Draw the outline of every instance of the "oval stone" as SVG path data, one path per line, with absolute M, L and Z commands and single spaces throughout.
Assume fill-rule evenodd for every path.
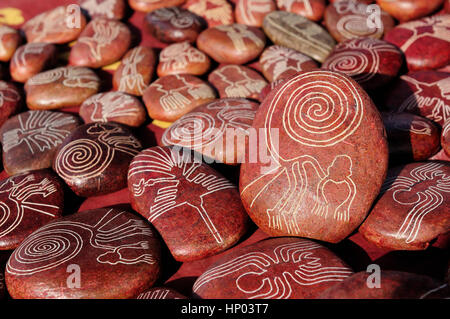
M 403 250 L 419 250 L 426 249 L 434 238 L 449 231 L 450 227 L 450 164 L 443 162 L 424 162 L 408 164 L 404 166 L 391 169 L 383 185 L 379 199 L 367 218 L 358 230 L 368 241 L 384 248 Z
M 80 5 L 82 9 L 86 10 L 91 19 L 102 17 L 110 19 L 115 19 L 119 20 L 123 18 L 125 14 L 125 10 L 126 8 L 125 4 L 125 0 L 81 0 Z
M 319 21 L 322 19 L 326 5 L 326 0 L 277 0 L 277 5 L 280 10 L 291 12 L 301 15 L 313 21 Z
M 20 45 L 21 39 L 19 32 L 15 29 L 5 25 L 0 25 L 0 61 L 4 62 L 8 62 L 12 57 L 18 46 Z
M 237 187 L 207 165 L 195 160 L 189 150 L 184 151 L 180 148 L 162 147 L 153 147 L 143 151 L 132 160 L 128 173 L 128 187 L 133 208 L 150 221 L 158 230 L 174 258 L 182 262 L 200 259 L 216 254 L 234 245 L 246 233 L 248 217 L 241 203 Z
M 328 32 L 319 25 L 311 21 L 306 18 L 296 14 L 282 11 L 275 11 L 266 15 L 263 24 L 263 29 L 267 36 L 271 39 L 273 43 L 290 48 L 307 55 L 322 63 L 330 53 L 335 45 L 335 41 L 328 33 Z
M 29 43 L 22 46 L 17 49 L 12 58 L 10 65 L 10 73 L 13 80 L 18 82 L 25 83 L 30 77 L 39 73 L 51 66 L 55 63 L 56 55 L 56 46 L 50 43 Z
M 86 25 L 86 18 L 81 13 L 72 20 L 67 17 L 74 14 L 73 8 L 68 5 L 66 6 L 60 6 L 48 11 L 46 11 L 34 17 L 23 24 L 22 28 L 25 33 L 28 42 L 40 42 L 60 44 L 67 43 L 77 39 L 85 27 Z
M 259 150 L 260 155 L 257 161 L 243 163 L 241 167 L 240 182 L 241 198 L 248 213 L 254 222 L 266 233 L 271 236 L 300 236 L 336 243 L 348 236 L 364 219 L 379 191 L 387 171 L 388 159 L 388 147 L 381 117 L 375 106 L 365 91 L 353 80 L 347 76 L 339 73 L 318 70 L 301 73 L 273 89 L 264 100 L 256 114 L 252 127 L 260 132 L 258 146 L 268 149 Z
M 111 193 L 127 186 L 127 172 L 128 166 L 133 157 L 142 149 L 141 143 L 133 136 L 129 130 L 119 124 L 110 122 L 111 123 L 93 123 L 82 125 L 75 130 L 67 137 L 59 148 L 58 152 L 53 162 L 53 168 L 58 174 L 78 196 L 87 197 Z
M 259 60 L 263 75 L 271 82 L 276 81 L 283 78 L 287 78 L 293 76 L 299 72 L 312 70 L 318 68 L 318 64 L 309 57 L 292 49 L 277 45 L 273 45 L 265 49 L 261 55 Z
M 317 243 L 306 239 L 292 238 L 271 238 L 234 250 L 210 266 L 196 281 L 193 287 L 194 296 L 204 299 L 309 299 L 314 298 L 328 288 L 342 281 L 354 272 L 331 251 Z
M 409 112 L 417 114 L 427 118 L 441 125 L 443 125 L 446 120 L 450 118 L 450 97 L 447 93 L 450 89 L 450 78 L 449 73 L 430 71 L 420 71 L 401 76 L 393 84 L 385 96 L 384 105 L 390 110 L 396 112 Z
M 264 33 L 258 28 L 240 24 L 233 24 L 231 25 L 225 25 L 207 29 L 200 34 L 197 39 L 197 44 L 198 48 L 206 53 L 217 62 L 228 64 L 243 64 L 253 60 L 258 57 L 263 50 L 265 46 L 266 41 Z
M 27 173 L 16 175 L 0 181 L 0 205 L 2 206 L 3 216 L 0 222 L 0 250 L 10 250 L 14 249 L 30 234 L 42 226 L 55 219 L 61 217 L 64 203 L 64 194 L 62 181 L 50 170 L 38 170 Z
M 162 42 L 168 43 L 189 41 L 188 42 L 194 43 L 202 30 L 206 28 L 206 24 L 205 20 L 193 13 L 185 9 L 177 7 L 170 7 L 168 8 L 162 8 L 149 13 L 145 16 L 145 23 L 148 31 L 156 38 Z
M 6 268 L 6 283 L 12 299 L 106 299 L 132 298 L 151 287 L 159 276 L 161 259 L 160 242 L 154 229 L 145 220 L 131 212 L 112 208 L 103 208 L 76 213 L 49 223 L 30 235 L 11 255 Z M 74 274 L 81 274 L 81 281 L 74 280 Z
M 250 101 L 245 99 L 221 99 L 200 106 L 183 116 L 171 125 L 164 133 L 161 140 L 163 145 L 175 145 L 188 148 L 198 152 L 216 161 L 228 164 L 236 164 L 241 163 L 245 160 L 246 152 L 246 147 L 250 133 L 249 131 L 259 104 Z
M 230 4 L 225 0 L 187 0 L 183 7 L 184 8 L 204 18 L 206 21 L 209 27 L 212 27 L 220 25 L 229 25 L 235 22 L 233 10 Z
M 209 58 L 206 54 L 189 44 L 189 42 L 182 42 L 169 45 L 160 52 L 160 57 L 157 72 L 158 76 L 160 77 L 173 74 L 182 74 L 203 75 L 209 70 L 211 62 Z
M 140 294 L 135 298 L 138 299 L 146 299 L 148 300 L 153 299 L 187 299 L 187 298 L 179 293 L 175 290 L 170 288 L 162 287 L 154 287 Z
M 116 20 L 101 18 L 96 18 L 90 22 L 83 31 L 75 44 L 70 51 L 69 62 L 70 65 L 97 68 L 110 64 L 119 60 L 127 51 L 131 43 L 131 33 L 126 25 Z
M 388 138 L 390 160 L 399 163 L 405 163 L 413 161 L 422 161 L 427 159 L 438 152 L 440 148 L 439 137 L 440 139 L 439 127 L 433 122 L 423 117 L 408 113 L 383 113 L 382 116 L 384 125 L 386 129 Z
M 98 122 L 114 122 L 126 125 L 132 127 L 139 127 L 146 121 L 146 114 L 144 106 L 137 98 L 122 92 L 107 92 L 97 94 L 84 101 L 79 110 L 80 117 L 84 120 L 85 123 Z
M 399 72 L 403 62 L 403 53 L 395 46 L 382 40 L 370 38 L 358 38 L 345 41 L 337 45 L 329 56 L 322 65 L 322 69 L 326 69 L 341 72 L 350 76 L 366 90 L 372 90 L 384 86 L 395 78 Z
M 133 10 L 145 12 L 149 12 L 162 8 L 167 7 L 178 6 L 184 3 L 187 0 L 128 0 L 128 2 L 130 6 Z
M 243 24 L 256 27 L 261 27 L 263 23 L 264 17 L 269 13 L 276 10 L 276 5 L 274 0 L 238 0 L 236 5 L 235 12 L 236 19 L 237 23 Z
M 144 91 L 149 84 L 153 76 L 156 62 L 156 56 L 153 50 L 148 47 L 138 46 L 128 51 L 123 58 L 120 65 L 114 73 L 113 80 L 113 86 L 115 90 L 138 96 L 142 96 Z
M 88 68 L 68 66 L 69 67 L 61 67 L 57 68 L 37 74 L 28 79 L 24 87 L 26 92 L 26 102 L 29 109 L 55 109 L 67 107 L 74 107 L 78 106 L 89 97 L 98 92 L 100 85 L 100 80 L 96 73 Z
M 377 0 L 377 4 L 384 10 L 401 22 L 403 22 L 417 19 L 428 15 L 435 11 L 443 4 L 444 0 L 399 0 L 395 1 L 389 0 Z
M 76 116 L 66 113 L 38 110 L 36 111 L 29 111 L 16 115 L 5 122 L 0 131 L 0 136 L 3 152 L 3 168 L 10 176 L 18 173 L 46 168 L 50 168 L 58 147 L 71 132 L 82 123 Z
M 264 78 L 257 72 L 245 66 L 229 64 L 230 65 L 224 65 L 211 72 L 208 77 L 208 81 L 216 88 L 219 93 L 220 98 L 245 98 L 258 99 L 262 90 L 267 84 Z
M 362 37 L 380 38 L 395 26 L 395 22 L 391 16 L 385 12 L 381 10 L 378 19 L 379 25 L 370 20 L 371 16 L 373 14 L 366 4 L 362 3 L 358 3 L 353 0 L 341 0 L 327 6 L 324 16 L 324 22 L 328 30 L 331 34 L 338 42 L 342 42 L 346 40 Z M 368 23 L 369 20 L 373 23 Z
M 450 156 L 450 120 L 447 120 L 442 130 L 441 143 L 442 147 L 446 154 Z
M 149 115 L 153 119 L 169 122 L 173 122 L 182 116 L 200 105 L 211 101 L 215 99 L 216 95 L 213 89 L 205 82 L 194 76 L 185 74 L 179 74 L 161 77 L 154 82 L 144 91 L 143 99 Z
M 450 14 L 432 16 L 405 23 L 399 25 L 386 34 L 384 39 L 400 48 L 405 54 L 407 64 L 410 71 L 437 69 L 450 64 Z
M 3 81 L 0 81 L 0 128 L 6 120 L 12 115 L 19 111 L 21 107 L 22 101 L 21 94 L 17 87 L 14 84 Z

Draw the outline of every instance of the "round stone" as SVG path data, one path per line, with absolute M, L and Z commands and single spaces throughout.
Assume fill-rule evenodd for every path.
M 149 84 L 153 76 L 156 62 L 156 56 L 153 49 L 147 47 L 139 46 L 128 51 L 123 58 L 120 65 L 114 73 L 113 80 L 113 86 L 115 90 L 138 96 L 142 96 L 144 91 Z
M 67 66 L 69 67 L 61 67 L 57 68 L 37 74 L 28 79 L 25 85 L 26 97 L 26 102 L 29 109 L 55 109 L 67 107 L 74 107 L 78 106 L 89 97 L 98 92 L 100 85 L 100 80 L 96 73 L 88 68 Z
M 450 118 L 450 97 L 447 93 L 450 89 L 450 80 L 449 73 L 430 71 L 420 71 L 401 76 L 393 84 L 385 95 L 384 104 L 389 110 L 396 112 L 408 112 L 417 114 L 427 118 L 441 125 L 443 125 L 446 120 Z
M 259 60 L 263 75 L 271 82 L 276 81 L 283 78 L 287 78 L 293 76 L 299 72 L 312 70 L 318 68 L 318 64 L 314 60 L 303 54 L 292 49 L 277 45 L 273 45 L 265 49 L 261 55 Z
M 441 142 L 442 147 L 446 154 L 450 156 L 450 120 L 447 120 L 443 127 L 442 131 Z
M 395 22 L 391 16 L 382 10 L 377 14 L 377 18 L 373 22 L 370 17 L 374 14 L 366 4 L 362 3 L 358 3 L 353 0 L 340 0 L 328 5 L 325 11 L 324 18 L 324 22 L 328 30 L 331 34 L 338 42 L 342 42 L 346 40 L 362 37 L 380 38 L 395 26 Z
M 208 77 L 208 81 L 218 90 L 220 98 L 245 98 L 258 99 L 262 89 L 268 84 L 261 75 L 255 71 L 247 67 L 238 65 L 228 64 L 230 65 L 224 65 L 211 72 Z
M 394 79 L 399 72 L 403 62 L 403 53 L 395 46 L 382 40 L 370 38 L 358 38 L 345 41 L 337 45 L 329 56 L 322 65 L 322 69 L 326 69 L 344 73 L 351 77 L 362 86 L 365 90 L 373 90 L 385 85 Z
M 384 10 L 401 22 L 403 22 L 417 19 L 428 15 L 435 11 L 443 4 L 444 0 L 401 0 L 397 1 L 387 0 L 377 0 L 377 4 Z
M 392 162 L 401 163 L 407 163 L 413 161 L 422 161 L 427 159 L 438 152 L 440 148 L 440 131 L 438 126 L 433 122 L 423 117 L 408 113 L 382 113 L 383 122 L 388 136 L 389 153 L 389 157 Z
M 260 29 L 242 24 L 234 24 L 230 25 L 217 26 L 213 28 L 209 28 L 202 32 L 197 39 L 197 44 L 198 48 L 206 53 L 217 62 L 228 64 L 244 64 L 257 58 L 264 49 L 266 41 L 264 34 Z
M 200 106 L 183 116 L 171 125 L 164 133 L 161 140 L 163 145 L 175 145 L 188 148 L 198 152 L 216 161 L 228 164 L 235 164 L 242 163 L 245 159 L 249 133 L 256 111 L 260 105 L 245 99 L 221 99 Z
M 182 74 L 203 75 L 209 70 L 211 62 L 209 58 L 206 54 L 192 46 L 189 42 L 182 42 L 169 45 L 161 51 L 157 71 L 158 76 L 161 77 L 173 74 Z
M 127 186 L 127 172 L 128 166 L 133 157 L 142 149 L 141 143 L 133 136 L 129 130 L 119 124 L 110 122 L 111 123 L 93 123 L 82 125 L 72 132 L 64 141 L 59 148 L 53 163 L 53 168 L 58 174 L 78 196 L 87 197 L 111 193 Z
M 4 62 L 8 62 L 12 57 L 18 46 L 20 45 L 21 39 L 19 32 L 15 29 L 5 25 L 0 25 L 0 61 Z
M 39 73 L 51 66 L 55 63 L 56 53 L 56 46 L 50 43 L 28 43 L 18 48 L 12 58 L 10 65 L 10 73 L 13 80 L 17 82 L 25 83 L 30 77 Z
M 214 100 L 216 97 L 214 90 L 205 82 L 194 76 L 185 74 L 179 74 L 161 77 L 154 82 L 144 91 L 143 99 L 149 115 L 153 119 L 170 122 L 174 121 L 195 108 L 200 105 Z
M 50 168 L 58 147 L 71 132 L 82 123 L 76 116 L 74 116 L 66 113 L 38 110 L 21 113 L 7 120 L 0 130 L 0 136 L 3 152 L 3 166 L 8 175 L 12 175 L 32 170 L 36 170 L 46 168 Z
M 184 3 L 187 0 L 128 0 L 128 2 L 130 6 L 133 10 L 145 12 L 149 12 L 162 8 L 167 7 L 178 6 Z
M 408 67 L 410 71 L 437 69 L 450 64 L 450 13 L 443 15 L 437 15 L 401 24 L 396 27 L 386 34 L 384 39 L 400 48 L 404 53 Z
M 161 259 L 160 243 L 154 228 L 140 217 L 130 212 L 113 208 L 102 208 L 77 213 L 51 222 L 31 234 L 11 255 L 6 268 L 6 283 L 11 297 L 15 299 L 109 299 L 132 298 L 151 287 L 159 276 Z
M 241 203 L 237 188 L 221 175 L 205 164 L 195 159 L 189 150 L 167 147 L 153 147 L 143 151 L 131 161 L 128 173 L 128 185 L 132 207 L 151 222 L 156 227 L 175 259 L 182 262 L 200 259 L 219 253 L 234 245 L 246 233 L 248 217 Z
M 162 8 L 149 13 L 145 16 L 145 23 L 148 30 L 153 36 L 162 42 L 168 43 L 189 41 L 188 42 L 194 43 L 202 30 L 206 28 L 206 23 L 204 19 L 189 11 L 178 7 L 171 7 L 167 8 Z
M 22 101 L 21 95 L 19 90 L 14 84 L 3 81 L 0 81 L 0 128 L 6 120 L 12 115 L 19 111 L 21 107 Z
M 212 27 L 220 25 L 228 25 L 234 23 L 234 17 L 233 10 L 230 4 L 225 0 L 187 0 L 183 7 L 184 8 L 204 18 L 206 21 L 209 27 Z
M 119 20 L 123 18 L 125 14 L 126 5 L 125 4 L 125 0 L 81 0 L 80 5 L 82 9 L 86 10 L 91 19 L 102 17 L 110 19 L 115 19 Z
M 85 27 L 86 25 L 86 19 L 82 13 L 78 14 L 70 7 L 71 5 L 60 6 L 48 11 L 46 11 L 34 17 L 23 24 L 22 29 L 26 36 L 28 42 L 40 42 L 60 44 L 67 43 L 76 40 Z M 71 14 L 72 19 L 67 16 Z
M 126 25 L 116 20 L 101 18 L 96 18 L 90 22 L 83 31 L 75 44 L 70 51 L 69 62 L 70 65 L 98 68 L 110 64 L 119 60 L 127 51 L 131 43 L 131 33 Z
M 30 234 L 42 226 L 55 219 L 61 217 L 64 203 L 64 197 L 63 184 L 57 176 L 50 170 L 37 170 L 27 173 L 16 175 L 0 181 L 0 204 L 2 207 L 3 217 L 0 221 L 0 250 L 10 250 L 14 249 Z
M 236 4 L 235 13 L 237 23 L 243 24 L 256 27 L 261 27 L 263 23 L 264 17 L 269 13 L 276 10 L 276 5 L 274 0 L 238 0 Z
M 260 156 L 257 161 L 245 162 L 241 165 L 240 183 L 241 199 L 250 217 L 264 232 L 271 236 L 299 236 L 337 243 L 352 233 L 364 219 L 379 191 L 387 171 L 388 159 L 388 147 L 380 114 L 366 92 L 353 80 L 344 74 L 319 70 L 300 73 L 296 76 L 277 86 L 264 100 L 257 112 L 252 126 L 259 133 L 258 147 L 267 147 L 267 150 L 259 150 Z
M 175 290 L 170 288 L 162 287 L 154 287 L 140 294 L 135 298 L 138 299 L 148 299 L 146 300 L 155 299 L 187 299 L 187 298 L 179 293 Z
M 259 96 L 259 101 L 263 101 L 268 95 L 271 91 L 275 89 L 278 85 L 285 82 L 288 78 L 283 78 L 272 82 L 264 87 Z
M 292 238 L 271 238 L 234 250 L 211 265 L 196 281 L 193 287 L 194 296 L 205 299 L 313 299 L 328 288 L 339 283 L 354 273 L 343 261 L 332 252 L 318 243 L 306 239 Z
M 275 11 L 270 13 L 264 18 L 263 27 L 265 34 L 271 39 L 273 43 L 290 48 L 309 56 L 322 63 L 330 53 L 335 45 L 335 41 L 328 33 L 328 32 L 319 25 L 311 21 L 306 18 L 296 14 L 282 11 Z
M 106 93 L 100 93 L 93 96 L 84 101 L 79 110 L 80 117 L 84 120 L 85 123 L 100 122 L 114 122 L 126 125 L 132 127 L 139 127 L 146 121 L 146 114 L 144 106 L 137 98 L 122 92 L 108 92 Z
M 383 186 L 379 199 L 367 218 L 358 230 L 368 241 L 384 248 L 403 250 L 419 250 L 426 249 L 433 240 L 450 229 L 450 164 L 443 162 L 423 162 L 409 164 L 404 166 L 391 169 Z
M 319 21 L 322 19 L 326 5 L 326 0 L 277 0 L 277 5 L 280 10 L 291 12 L 301 15 L 313 21 Z

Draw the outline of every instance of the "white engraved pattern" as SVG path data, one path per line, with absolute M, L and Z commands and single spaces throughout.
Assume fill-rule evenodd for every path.
M 28 43 L 22 48 L 24 49 L 19 48 L 15 53 L 12 59 L 12 63 L 20 67 L 26 67 L 27 55 L 31 54 L 34 55 L 38 55 L 43 53 L 45 48 L 45 47 L 49 45 L 45 43 Z
M 5 46 L 4 48 L 3 38 L 5 35 L 10 34 L 14 34 L 16 33 L 15 29 L 8 27 L 9 26 L 0 25 L 0 56 L 6 55 L 7 53 Z
M 93 32 L 94 32 L 92 36 L 83 36 L 78 39 L 78 43 L 82 43 L 86 44 L 89 48 L 91 56 L 97 61 L 101 61 L 103 54 L 102 49 L 107 46 L 111 44 L 119 35 L 123 31 L 124 27 L 116 21 L 112 20 L 101 19 L 97 19 L 93 21 L 92 20 L 91 24 Z
M 223 240 L 218 230 L 211 220 L 204 203 L 204 197 L 217 192 L 227 189 L 235 189 L 237 188 L 224 178 L 213 175 L 208 175 L 197 171 L 202 164 L 190 161 L 178 152 L 168 148 L 155 147 L 155 148 L 145 150 L 135 157 L 129 168 L 128 175 L 128 179 L 134 175 L 145 173 L 151 173 L 152 177 L 148 179 L 143 178 L 131 185 L 133 196 L 138 197 L 143 195 L 147 187 L 157 187 L 157 196 L 154 198 L 150 208 L 148 219 L 151 222 L 173 209 L 186 205 L 197 211 L 205 224 L 217 243 L 222 244 Z M 194 197 L 178 190 L 190 189 L 194 187 L 203 194 Z M 182 176 L 182 178 L 177 178 L 177 176 Z
M 167 299 L 167 297 L 170 292 L 170 290 L 166 289 L 154 289 L 154 290 L 143 293 L 138 296 L 137 299 Z M 179 298 L 172 298 L 175 299 L 181 299 Z
M 168 46 L 161 51 L 160 56 L 160 62 L 162 66 L 162 70 L 165 72 L 169 70 L 185 70 L 188 65 L 192 63 L 203 63 L 207 62 L 207 58 L 205 54 L 192 46 L 187 42 L 183 42 L 181 43 L 176 43 Z
M 115 265 L 119 264 L 132 265 L 141 263 L 154 264 L 156 261 L 152 255 L 146 252 L 150 246 L 149 239 L 154 235 L 144 220 L 131 219 L 116 226 L 117 221 L 124 212 L 112 213 L 112 208 L 94 225 L 80 222 L 64 221 L 54 222 L 44 226 L 27 238 L 14 252 L 7 265 L 6 272 L 18 276 L 27 276 L 51 270 L 72 260 L 83 250 L 95 248 L 102 251 L 96 257 L 97 263 Z M 137 240 L 136 236 L 143 237 L 141 241 Z M 130 254 L 135 258 L 127 258 Z
M 263 48 L 265 44 L 263 40 L 258 37 L 255 33 L 251 31 L 247 25 L 239 24 L 235 24 L 231 25 L 221 25 L 214 28 L 225 33 L 229 38 L 232 42 L 234 47 L 237 51 L 247 51 L 247 46 L 245 42 L 246 39 L 251 42 L 255 44 L 255 46 L 259 48 Z
M 343 266 L 333 267 L 323 266 L 321 258 L 315 255 L 315 250 L 324 248 L 318 244 L 308 241 L 299 240 L 295 242 L 279 245 L 273 248 L 273 255 L 259 251 L 249 252 L 208 270 L 198 278 L 193 287 L 193 291 L 196 292 L 203 286 L 213 282 L 218 279 L 229 276 L 233 278 L 237 277 L 235 281 L 236 288 L 250 299 L 288 299 L 293 294 L 293 285 L 306 286 L 312 286 L 326 282 L 337 282 L 342 281 L 353 273 L 351 269 Z
M 103 0 L 105 1 L 97 0 L 86 0 L 82 2 L 81 7 L 88 11 L 91 16 L 98 15 L 106 16 L 108 18 L 113 19 L 115 18 L 114 11 L 117 1 L 118 0 Z
M 66 22 L 66 6 L 61 6 L 49 11 L 45 12 L 36 16 L 24 24 L 25 33 L 31 35 L 31 40 L 27 37 L 29 42 L 45 42 L 46 38 L 50 35 L 55 34 L 68 29 Z
M 239 10 L 242 16 L 243 24 L 250 25 L 255 25 L 259 24 L 255 14 L 265 14 L 271 12 L 273 9 L 273 0 L 238 0 L 237 6 L 237 10 Z
M 392 192 L 393 201 L 401 205 L 409 206 L 410 208 L 395 236 L 398 239 L 405 240 L 406 243 L 411 243 L 415 241 L 419 233 L 423 219 L 443 204 L 450 191 L 450 175 L 445 174 L 442 168 L 446 168 L 444 164 L 431 162 L 420 166 L 410 171 L 409 176 L 399 176 L 388 178 L 383 185 L 381 191 L 382 194 L 388 191 Z M 425 187 L 423 191 L 418 189 Z M 447 192 L 447 195 L 442 194 Z
M 244 67 L 237 65 L 226 65 L 214 71 L 211 75 L 216 75 L 224 85 L 224 97 L 242 97 L 244 98 L 249 97 L 254 94 L 259 94 L 261 91 L 267 84 L 264 80 L 260 79 L 256 79 L 251 77 L 251 73 L 247 71 Z M 231 75 L 233 77 L 231 80 Z
M 313 15 L 313 11 L 312 6 L 309 0 L 277 0 L 277 4 L 279 8 L 283 8 L 283 10 L 285 10 L 289 12 L 292 12 L 292 8 L 294 4 L 301 3 L 303 4 L 306 17 L 307 16 L 311 16 Z
M 43 85 L 53 83 L 57 81 L 61 80 L 63 85 L 67 87 L 78 88 L 88 88 L 97 90 L 99 86 L 99 80 L 95 73 L 88 68 L 80 67 L 60 67 L 55 69 L 40 73 L 32 77 L 27 81 L 27 85 Z
M 131 51 L 131 54 L 122 60 L 121 64 L 123 68 L 119 84 L 118 90 L 121 91 L 126 92 L 129 90 L 136 90 L 141 96 L 147 87 L 143 76 L 138 70 L 138 64 L 144 60 L 145 56 L 142 47 L 137 47 Z
M 93 108 L 92 113 L 90 119 L 93 122 L 107 122 L 116 117 L 134 116 L 138 114 L 138 111 L 135 107 L 129 107 L 137 102 L 131 96 L 118 92 L 109 92 L 95 95 L 86 100 L 83 104 L 89 105 L 93 103 Z
M 194 24 L 199 25 L 199 21 L 193 17 L 191 13 L 182 11 L 177 7 L 173 7 L 169 8 L 163 8 L 153 11 L 151 15 L 152 20 L 159 21 L 168 21 L 176 28 L 182 29 L 186 29 L 190 27 Z
M 3 107 L 4 103 L 7 102 L 16 102 L 20 100 L 20 96 L 18 92 L 14 89 L 9 86 L 6 82 L 2 81 L 0 81 L 0 108 Z
M 220 24 L 230 24 L 233 20 L 233 13 L 231 8 L 229 4 L 226 0 L 199 0 L 187 7 L 188 10 L 195 13 L 200 16 L 204 17 L 208 20 L 215 21 Z

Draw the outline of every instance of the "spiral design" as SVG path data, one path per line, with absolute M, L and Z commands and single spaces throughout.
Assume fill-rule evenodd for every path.
M 360 84 L 368 81 L 375 75 L 377 70 L 379 66 L 379 56 L 375 53 L 370 52 L 368 51 L 365 53 L 359 51 L 353 50 L 352 51 L 348 50 L 340 53 L 334 54 L 330 58 L 326 60 L 322 67 L 333 71 L 338 71 L 346 74 L 351 77 Z M 368 55 L 370 55 L 370 60 L 368 56 Z
M 64 68 L 57 68 L 55 69 L 40 73 L 32 77 L 28 80 L 28 85 L 39 85 L 48 84 L 53 82 L 59 79 L 64 76 Z
M 349 39 L 361 37 L 373 37 L 380 38 L 384 31 L 383 27 L 379 28 L 369 28 L 367 24 L 367 17 L 360 15 L 349 15 L 341 17 L 337 24 L 337 29 L 340 34 L 346 38 Z

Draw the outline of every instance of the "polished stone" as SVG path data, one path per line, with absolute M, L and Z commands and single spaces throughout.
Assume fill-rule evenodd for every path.
M 269 13 L 276 10 L 276 5 L 274 0 L 238 0 L 235 9 L 236 22 L 238 23 L 256 27 L 261 27 L 263 23 L 264 17 Z
M 172 44 L 163 49 L 160 53 L 159 63 L 157 69 L 157 73 L 159 77 L 174 74 L 190 74 L 199 76 L 204 74 L 209 70 L 211 62 L 209 58 L 206 54 L 192 46 L 189 42 L 178 43 Z

